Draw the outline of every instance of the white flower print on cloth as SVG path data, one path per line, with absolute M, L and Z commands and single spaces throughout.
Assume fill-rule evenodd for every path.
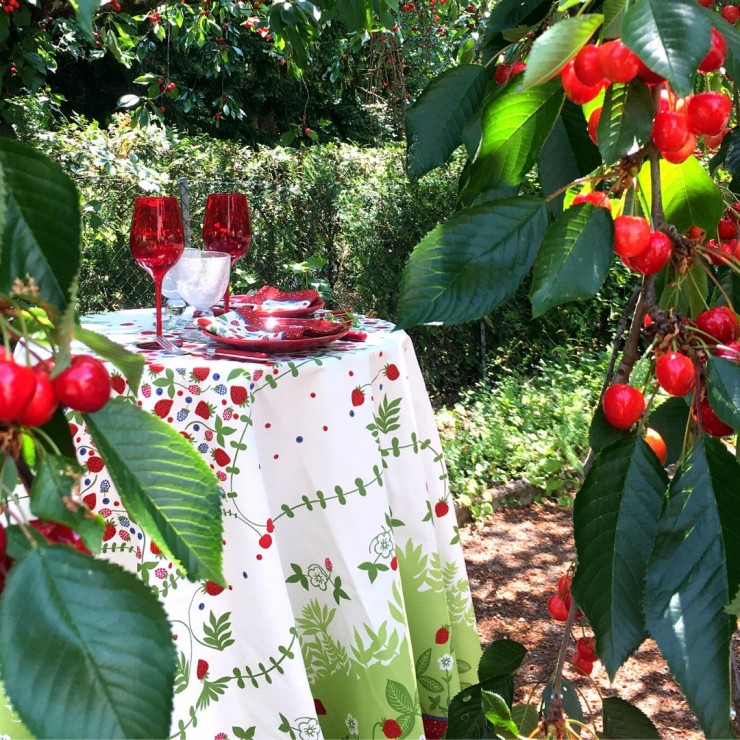
M 447 653 L 438 658 L 439 669 L 444 671 L 451 672 L 454 666 L 454 660 L 452 656 L 448 653 Z
M 384 558 L 390 557 L 394 550 L 394 545 L 389 531 L 384 531 L 376 536 L 371 545 L 373 551 Z
M 314 563 L 307 568 L 307 575 L 313 586 L 318 588 L 323 591 L 326 591 L 328 579 L 326 571 L 320 566 Z
M 314 740 L 317 738 L 321 737 L 321 732 L 319 724 L 317 720 L 312 718 L 306 718 L 299 721 L 297 725 L 300 740 Z
M 345 720 L 348 730 L 351 735 L 359 735 L 359 724 L 354 715 L 348 714 L 346 720 Z

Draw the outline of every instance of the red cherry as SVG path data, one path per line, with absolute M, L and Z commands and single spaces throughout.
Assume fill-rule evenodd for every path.
M 732 101 L 726 94 L 719 92 L 705 92 L 694 95 L 689 99 L 686 109 L 686 118 L 690 131 L 698 135 L 718 135 L 728 122 L 732 107 Z
M 70 546 L 87 555 L 91 555 L 91 552 L 83 543 L 79 533 L 65 525 L 47 520 L 34 519 L 28 522 L 30 526 L 37 530 L 49 542 L 53 544 L 60 544 Z
M 737 224 L 740 220 L 740 202 L 736 202 L 731 204 L 725 209 L 724 216 L 732 220 Z
M 567 620 L 568 614 L 568 610 L 563 599 L 558 594 L 554 594 L 547 600 L 547 609 L 550 615 L 554 620 L 564 622 Z
M 665 465 L 667 460 L 667 447 L 662 437 L 655 429 L 648 427 L 645 436 L 645 441 L 657 456 L 662 465 Z
M 700 64 L 698 70 L 705 73 L 717 70 L 722 66 L 725 60 L 727 46 L 724 37 L 715 28 L 711 28 L 711 41 L 710 50 Z
M 558 594 L 564 602 L 570 598 L 570 593 L 572 578 L 571 574 L 565 574 L 559 578 L 558 583 Z
M 578 673 L 585 676 L 590 675 L 593 669 L 593 662 L 588 660 L 582 656 L 580 652 L 576 651 L 571 658 L 571 662 Z
M 598 656 L 595 649 L 596 647 L 596 642 L 594 637 L 579 637 L 576 644 L 577 651 L 584 659 L 593 663 L 594 662 L 598 661 Z
M 704 245 L 708 251 L 706 255 L 711 262 L 716 265 L 724 265 L 728 264 L 734 253 L 735 249 L 735 242 L 722 242 L 718 243 L 716 239 L 711 239 Z
M 573 200 L 573 206 L 582 203 L 589 203 L 597 207 L 603 207 L 610 211 L 612 210 L 612 204 L 606 193 L 599 191 L 594 191 L 586 193 L 579 193 Z
M 718 224 L 718 234 L 721 240 L 727 240 L 737 236 L 738 230 L 737 223 L 733 218 L 723 217 Z
M 724 423 L 719 419 L 706 398 L 700 402 L 701 420 L 701 426 L 707 433 L 713 436 L 720 437 L 728 436 L 734 432 L 733 428 Z M 696 412 L 695 404 L 692 409 L 692 417 L 697 424 L 699 423 Z
M 635 256 L 622 258 L 625 264 L 630 268 L 639 273 L 647 275 L 654 274 L 660 271 L 669 261 L 673 252 L 673 245 L 669 237 L 662 232 L 653 231 L 650 235 L 647 249 Z
M 736 340 L 733 340 L 724 344 L 717 345 L 714 351 L 715 356 L 731 360 L 736 362 L 740 362 L 740 341 Z
M 608 422 L 613 426 L 619 429 L 628 429 L 641 417 L 645 410 L 646 404 L 644 396 L 641 391 L 627 384 L 614 384 L 607 389 L 604 395 L 602 403 L 604 414 Z
M 710 7 L 714 7 L 715 3 L 715 0 L 697 0 L 698 4 L 699 4 L 704 7 L 708 8 Z
M 658 84 L 664 82 L 665 78 L 654 72 L 644 64 L 638 56 L 638 68 L 637 77 L 638 77 L 648 84 Z
M 597 132 L 599 122 L 602 111 L 602 107 L 598 107 L 592 111 L 589 117 L 588 124 L 587 126 L 589 135 L 594 144 L 598 145 Z
M 694 134 L 690 133 L 684 146 L 675 152 L 662 151 L 661 154 L 665 160 L 674 164 L 679 164 L 685 161 L 694 154 L 696 147 L 696 137 Z
M 36 388 L 36 377 L 33 371 L 29 367 L 17 364 L 11 359 L 0 360 L 0 422 L 11 422 L 18 419 L 32 399 Z
M 694 365 L 689 356 L 676 352 L 670 352 L 660 356 L 656 362 L 656 375 L 659 385 L 669 394 L 673 396 L 684 396 L 694 388 L 696 379 L 696 373 Z
M 725 20 L 733 26 L 740 18 L 740 11 L 736 6 L 732 5 L 724 5 L 721 10 L 720 13 Z
M 658 149 L 662 152 L 674 152 L 682 149 L 688 140 L 689 132 L 687 118 L 681 113 L 668 111 L 658 113 L 655 117 L 652 129 L 652 137 Z
M 0 522 L 0 560 L 4 558 L 6 553 L 7 541 L 7 534 L 4 526 Z
M 95 358 L 88 355 L 80 355 L 72 358 L 71 365 L 52 380 L 58 401 L 63 405 L 82 412 L 91 413 L 99 410 L 108 402 L 111 390 L 110 377 L 104 364 Z
M 511 73 L 511 78 L 525 71 L 527 66 L 525 62 L 521 61 L 516 61 L 513 66 Z
M 621 257 L 632 257 L 640 254 L 648 248 L 650 242 L 651 230 L 647 221 L 642 217 L 623 215 L 614 219 L 614 251 Z
M 509 80 L 512 74 L 512 65 L 504 63 L 501 63 L 496 66 L 494 73 L 494 77 L 495 81 L 499 84 L 503 84 Z
M 561 73 L 561 80 L 566 96 L 573 102 L 579 105 L 582 105 L 594 99 L 601 91 L 603 86 L 599 84 L 592 86 L 586 86 L 579 80 L 574 70 L 574 61 L 572 58 L 565 66 Z
M 41 426 L 51 419 L 58 405 L 57 399 L 52 382 L 49 377 L 48 369 L 44 366 L 38 365 L 33 368 L 36 385 L 31 400 L 17 420 L 19 424 L 29 427 Z
M 595 86 L 603 86 L 605 82 L 600 63 L 599 62 L 600 53 L 598 48 L 593 45 L 586 45 L 580 49 L 574 58 L 573 70 L 577 78 L 583 85 L 588 87 Z
M 708 335 L 717 343 L 726 344 L 731 341 L 737 339 L 739 331 L 738 320 L 734 312 L 729 308 L 725 306 L 718 306 L 700 313 L 695 320 L 695 324 L 698 329 Z
M 610 82 L 618 82 L 625 83 L 630 81 L 637 75 L 639 68 L 639 61 L 636 55 L 625 45 L 621 41 L 615 40 L 604 43 L 599 49 L 599 61 L 603 76 Z

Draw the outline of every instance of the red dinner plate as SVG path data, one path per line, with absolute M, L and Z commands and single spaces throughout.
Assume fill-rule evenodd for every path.
M 262 317 L 270 316 L 288 318 L 296 318 L 308 316 L 321 309 L 325 306 L 325 302 L 321 298 L 317 297 L 307 306 L 302 308 L 288 307 L 284 308 L 276 307 L 268 310 L 261 307 L 261 299 L 258 293 L 247 294 L 231 296 L 230 301 L 235 308 L 251 308 L 255 315 Z M 283 293 L 284 297 L 292 295 L 287 293 Z

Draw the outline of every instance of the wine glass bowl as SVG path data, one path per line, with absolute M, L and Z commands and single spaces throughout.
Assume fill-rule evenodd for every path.
M 232 267 L 248 250 L 251 242 L 251 226 L 249 210 L 246 196 L 242 194 L 228 193 L 217 193 L 208 195 L 206 206 L 203 229 L 203 240 L 206 250 L 224 252 L 230 255 Z M 227 311 L 229 307 L 229 294 L 228 285 L 224 294 L 224 304 Z
M 184 230 L 178 201 L 175 197 L 151 196 L 135 198 L 130 238 L 130 247 L 133 258 L 140 266 L 152 276 L 155 288 L 156 320 L 156 335 L 158 339 L 162 337 L 162 284 L 165 273 L 179 261 L 184 248 Z
M 186 250 L 177 266 L 176 284 L 178 292 L 183 299 L 203 315 L 212 315 L 211 307 L 223 296 L 228 284 L 230 275 L 231 257 L 228 253 L 215 251 Z

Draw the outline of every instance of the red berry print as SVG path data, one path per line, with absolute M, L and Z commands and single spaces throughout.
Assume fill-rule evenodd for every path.
M 206 380 L 209 376 L 210 372 L 209 368 L 201 367 L 197 367 L 192 370 L 192 375 L 195 380 L 202 382 Z
M 205 583 L 205 590 L 209 595 L 214 596 L 218 595 L 224 591 L 224 587 L 217 583 L 210 580 Z
M 314 698 L 314 702 L 316 714 L 319 716 L 323 716 L 327 714 L 327 711 L 321 700 Z
M 398 568 L 398 561 L 397 556 L 394 555 L 391 560 L 390 563 L 390 567 L 392 571 L 396 571 Z
M 205 420 L 209 419 L 212 413 L 212 410 L 208 403 L 204 401 L 200 401 L 197 405 L 194 412 L 196 415 Z
M 232 386 L 230 389 L 230 396 L 231 400 L 235 405 L 240 406 L 246 402 L 248 397 L 248 393 L 246 388 L 242 386 Z
M 171 410 L 173 404 L 172 400 L 165 399 L 157 402 L 154 407 L 154 412 L 161 418 L 166 418 Z
M 266 534 L 261 536 L 258 542 L 260 547 L 267 550 L 271 546 L 272 542 L 272 538 L 270 534 Z
M 446 501 L 441 500 L 436 503 L 434 508 L 436 517 L 439 518 L 444 517 L 449 511 L 449 505 Z
M 391 363 L 386 366 L 385 371 L 386 376 L 388 380 L 393 381 L 397 380 L 400 375 L 399 371 L 396 365 Z
M 113 375 L 111 378 L 111 387 L 116 393 L 121 394 L 125 392 L 126 385 L 126 381 L 122 376 L 118 375 Z
M 161 550 L 158 546 L 157 544 L 152 541 L 150 543 L 150 549 L 151 553 L 155 555 L 159 555 L 161 554 Z
M 150 363 L 149 368 L 152 374 L 158 374 L 164 371 L 164 365 L 158 364 L 151 364 Z
M 275 528 L 274 524 L 273 519 L 269 518 L 266 523 L 266 529 L 268 533 L 273 533 Z
M 448 727 L 448 720 L 443 718 L 439 718 L 428 715 L 422 715 L 424 731 L 424 736 L 429 740 L 438 740 L 444 737 Z
M 385 737 L 390 739 L 397 738 L 401 737 L 402 733 L 401 728 L 396 720 L 392 719 L 387 719 L 383 724 L 382 730 Z
M 327 572 L 331 573 L 333 570 L 333 564 L 331 560 L 327 557 L 325 560 L 324 565 Z
M 85 504 L 90 510 L 94 510 L 97 502 L 97 498 L 95 493 L 91 493 L 84 496 L 82 500 Z
M 213 451 L 213 458 L 217 465 L 224 467 L 231 462 L 231 457 L 222 449 L 218 448 Z
M 196 674 L 198 680 L 203 680 L 208 673 L 209 665 L 205 660 L 199 659 L 197 663 Z
M 97 473 L 101 471 L 104 467 L 104 462 L 101 457 L 95 456 L 90 456 L 87 460 L 87 468 L 90 473 Z
M 358 387 L 352 390 L 351 399 L 352 405 L 356 407 L 360 406 L 364 403 L 365 399 L 365 393 Z
M 440 627 L 437 631 L 435 635 L 435 643 L 438 645 L 442 645 L 447 643 L 450 635 L 449 630 L 445 627 Z
M 116 533 L 115 526 L 109 523 L 106 523 L 102 539 L 104 542 L 110 540 Z

